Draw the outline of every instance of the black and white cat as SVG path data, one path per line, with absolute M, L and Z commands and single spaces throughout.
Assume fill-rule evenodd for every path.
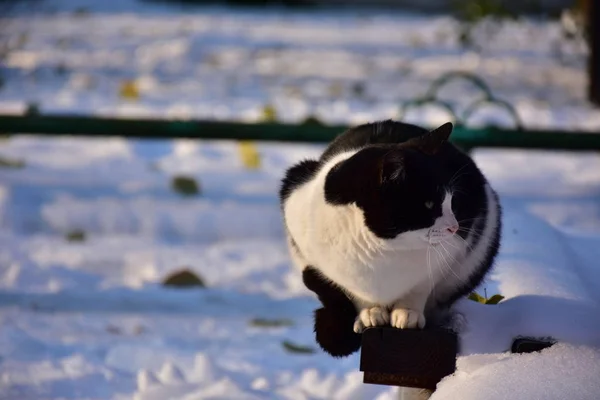
M 409 124 L 389 120 L 359 126 L 348 130 L 332 141 L 319 160 L 304 160 L 287 171 L 280 192 L 281 203 L 293 262 L 302 272 L 305 285 L 317 294 L 324 307 L 315 312 L 316 339 L 324 350 L 335 356 L 345 356 L 359 349 L 361 332 L 367 327 L 388 325 L 398 328 L 421 328 L 477 286 L 491 267 L 499 246 L 501 223 L 501 210 L 498 197 L 470 157 L 447 141 L 454 127 L 449 122 L 432 131 Z

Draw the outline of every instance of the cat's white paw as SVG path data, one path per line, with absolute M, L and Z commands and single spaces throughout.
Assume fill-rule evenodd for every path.
M 389 324 L 390 320 L 390 316 L 389 312 L 386 308 L 375 306 L 377 307 L 366 308 L 361 310 L 354 324 L 354 331 L 357 333 L 362 333 L 363 330 L 369 327 L 383 326 Z
M 393 309 L 391 315 L 391 325 L 396 328 L 405 329 L 423 328 L 425 325 L 425 317 L 423 313 L 416 310 L 398 307 Z

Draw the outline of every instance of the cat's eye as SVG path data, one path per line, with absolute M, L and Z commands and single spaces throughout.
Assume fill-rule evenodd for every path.
M 432 208 L 434 204 L 432 201 L 429 201 L 425 202 L 425 207 L 429 209 L 433 209 Z

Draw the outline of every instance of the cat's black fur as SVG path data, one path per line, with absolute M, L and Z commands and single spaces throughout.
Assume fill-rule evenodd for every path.
M 293 189 L 310 180 L 318 169 L 321 164 L 320 162 L 313 160 L 304 160 L 293 166 L 286 171 L 286 175 L 283 179 L 279 194 L 281 205 L 283 206 L 284 201 L 286 200 Z
M 429 226 L 442 213 L 438 201 L 443 195 L 443 188 L 451 182 L 455 189 L 452 207 L 460 226 L 459 234 L 465 239 L 470 229 L 478 237 L 483 231 L 485 223 L 473 223 L 483 210 L 487 209 L 487 201 L 484 187 L 485 179 L 470 157 L 448 142 L 433 142 L 425 140 L 427 130 L 414 125 L 389 120 L 359 126 L 348 130 L 334 139 L 324 152 L 319 160 L 306 160 L 289 169 L 286 174 L 280 192 L 281 206 L 296 187 L 312 179 L 322 165 L 337 154 L 356 149 L 364 149 L 332 168 L 325 181 L 325 198 L 331 204 L 344 204 L 355 203 L 363 210 L 366 224 L 373 233 L 382 238 L 391 239 L 403 232 Z M 358 312 L 353 303 L 342 289 L 322 276 L 315 268 L 308 266 L 303 270 L 303 279 L 306 286 L 318 295 L 323 307 L 315 311 L 315 326 L 316 340 L 324 350 L 334 356 L 344 356 L 355 352 L 360 346 L 360 336 L 351 329 Z M 479 285 L 491 266 L 498 251 L 500 225 L 498 225 L 495 242 L 488 250 L 484 261 L 466 282 L 458 283 L 455 291 L 446 298 L 438 300 L 437 308 L 447 309 L 458 299 L 466 295 Z M 446 124 L 438 129 L 438 137 L 451 134 L 452 124 Z M 438 205 L 430 209 L 420 206 L 431 199 Z M 404 210 L 418 210 L 407 215 Z M 413 196 L 399 195 L 412 192 Z
M 361 335 L 353 332 L 353 325 L 357 315 L 356 308 L 344 291 L 333 283 L 322 276 L 317 269 L 309 266 L 303 270 L 303 282 L 308 289 L 316 293 L 323 307 L 315 310 L 314 317 L 314 329 L 317 343 L 327 352 L 334 357 L 342 357 L 356 352 L 361 347 Z

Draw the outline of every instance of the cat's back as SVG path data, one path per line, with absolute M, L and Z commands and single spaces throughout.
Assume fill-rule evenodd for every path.
M 312 180 L 319 169 L 335 156 L 342 153 L 350 151 L 357 151 L 362 148 L 371 144 L 395 144 L 402 143 L 419 136 L 427 132 L 427 130 L 418 126 L 406 123 L 390 120 L 376 122 L 361 125 L 349 129 L 337 136 L 327 147 L 321 156 L 319 160 L 305 160 L 295 165 L 287 170 L 280 189 L 280 198 L 282 205 L 290 197 L 291 193 L 304 184 Z
M 427 130 L 418 126 L 406 123 L 390 120 L 365 124 L 349 129 L 339 135 L 331 142 L 322 155 L 320 161 L 323 162 L 328 160 L 337 154 L 348 151 L 357 150 L 372 144 L 395 144 L 402 143 L 424 134 Z

